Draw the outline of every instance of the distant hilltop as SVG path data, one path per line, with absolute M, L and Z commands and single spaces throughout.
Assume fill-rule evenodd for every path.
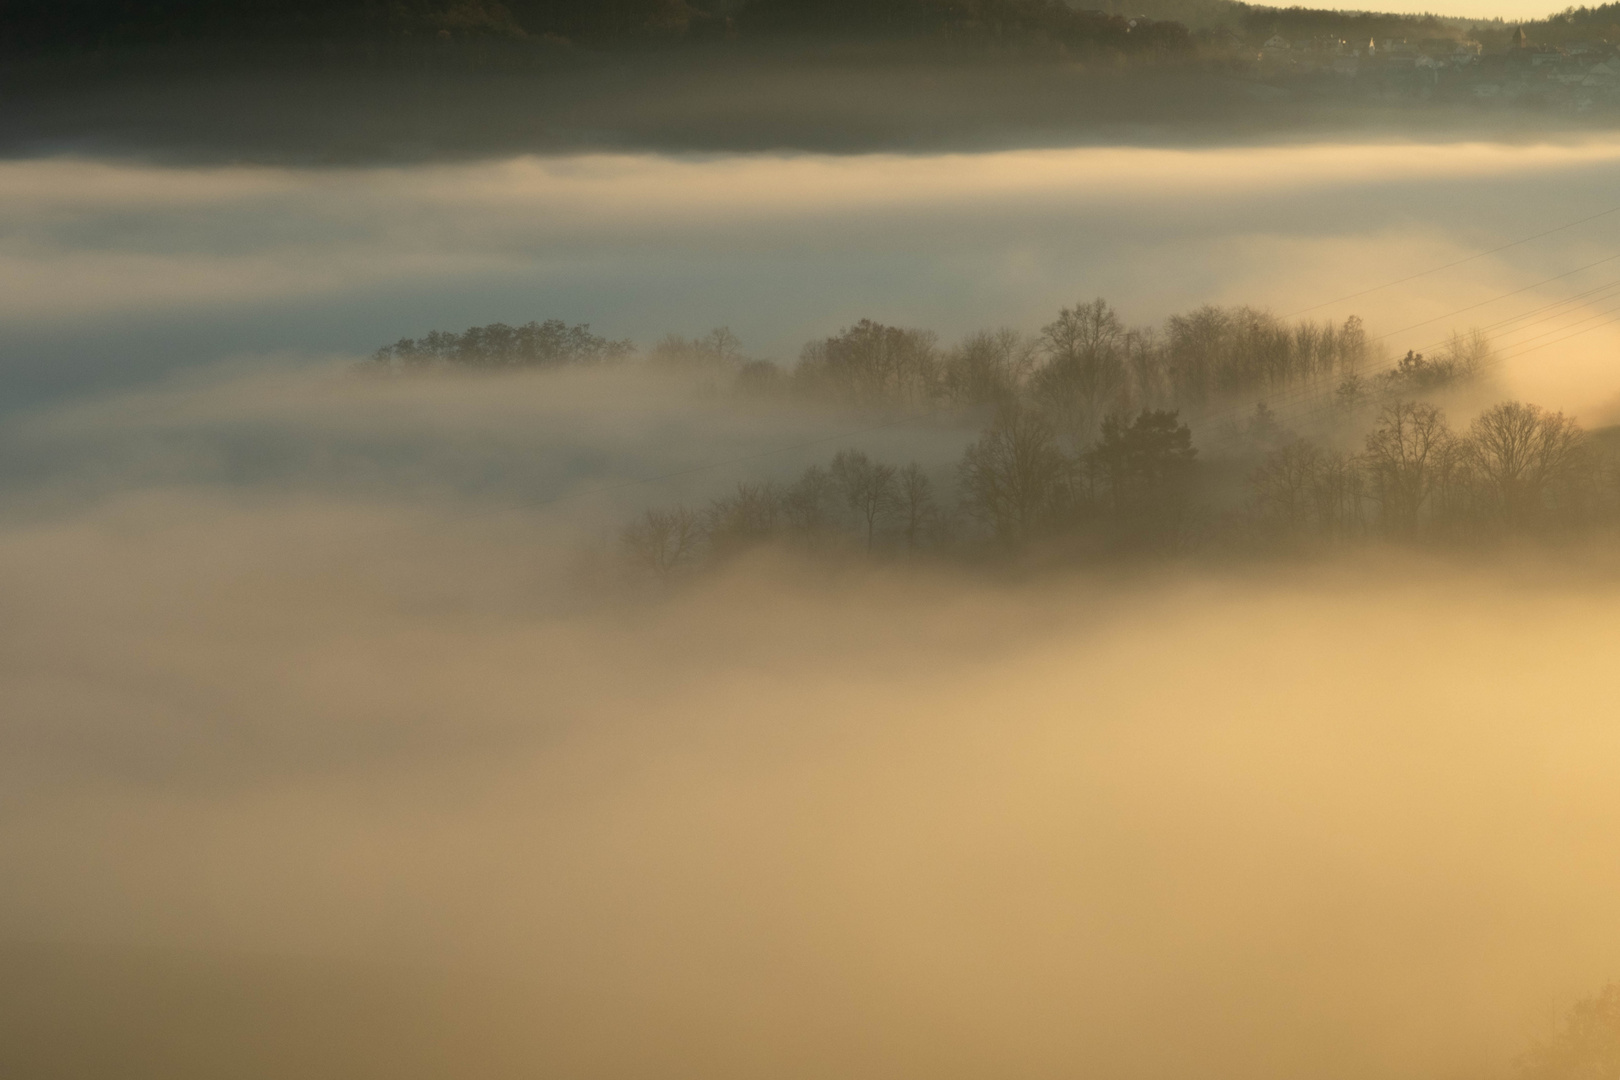
M 1058 45 L 1102 44 L 1122 51 L 1186 46 L 1187 28 L 1171 19 L 1135 18 L 1061 0 L 614 0 L 395 0 L 247 0 L 229 4 L 205 0 L 0 0 L 0 49 L 28 54 L 207 41 L 306 42 L 396 44 L 431 42 L 500 41 L 517 45 L 607 48 L 641 44 L 720 41 L 795 36 L 855 39 L 936 39 L 956 42 L 1045 40 Z
M 1231 0 L 216 0 L 0 0 L 0 90 L 16 107 L 0 111 L 0 148 L 35 147 L 93 135 L 110 145 L 187 147 L 186 153 L 280 153 L 350 159 L 453 153 L 618 147 L 858 150 L 903 146 L 984 146 L 1025 139 L 1061 142 L 1083 132 L 1232 123 L 1279 125 L 1337 119 L 1448 116 L 1468 122 L 1498 113 L 1611 125 L 1620 112 L 1620 4 L 1574 9 L 1529 22 L 1261 6 Z
M 725 41 L 765 41 L 787 37 L 873 41 L 932 42 L 958 49 L 977 47 L 1164 54 L 1241 44 L 1258 48 L 1269 40 L 1473 40 L 1486 52 L 1506 48 L 1513 33 L 1522 31 L 1530 44 L 1559 45 L 1588 40 L 1620 43 L 1620 4 L 1570 10 L 1519 27 L 1496 21 L 1258 6 L 1229 0 L 615 0 L 396 0 L 387 4 L 372 0 L 144 0 L 0 0 L 0 54 L 23 55 L 70 54 L 157 45 L 224 43 L 409 46 L 476 42 L 534 49 L 601 49 Z

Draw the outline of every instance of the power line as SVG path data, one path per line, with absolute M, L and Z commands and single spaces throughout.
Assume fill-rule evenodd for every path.
M 1528 345 L 1529 341 L 1534 341 L 1538 337 L 1544 337 L 1588 323 L 1596 321 L 1600 323 L 1616 312 L 1620 310 L 1620 303 L 1573 323 L 1547 331 L 1530 339 L 1516 343 L 1512 348 L 1516 349 L 1522 346 Z M 1535 347 L 1505 354 L 1502 359 L 1512 359 L 1545 346 L 1535 346 Z M 1589 330 L 1598 329 L 1597 325 L 1589 328 Z M 1559 342 L 1568 338 L 1559 338 Z M 1547 342 L 1546 345 L 1554 342 Z M 1589 331 L 1579 331 L 1584 333 Z
M 1576 274 L 1600 265 L 1620 259 L 1620 254 L 1615 254 L 1587 265 L 1491 298 L 1487 300 L 1392 331 L 1388 336 L 1392 337 L 1426 325 L 1470 311 L 1531 290 Z
M 1494 368 L 1508 362 L 1598 330 L 1613 321 L 1609 317 L 1620 311 L 1620 305 L 1615 305 L 1588 317 L 1545 332 L 1515 345 L 1485 361 L 1481 366 L 1485 368 Z M 1295 420 L 1315 420 L 1333 407 L 1333 402 L 1321 394 L 1322 401 L 1296 415 Z M 1213 437 L 1217 446 L 1232 446 L 1243 437 L 1240 431 L 1229 431 Z M 1551 335 L 1562 335 L 1533 345 L 1528 343 Z M 1573 329 L 1589 323 L 1584 329 Z M 1385 371 L 1395 370 L 1386 366 Z
M 1488 250 L 1439 266 L 1435 267 L 1344 296 L 1285 314 L 1281 318 L 1290 318 L 1360 297 L 1466 264 L 1477 260 L 1619 212 L 1620 205 L 1600 212 Z
M 1620 280 L 1612 280 L 1601 285 L 1482 327 L 1482 331 L 1494 330 L 1585 299 L 1611 299 L 1613 295 L 1600 295 L 1620 289 Z M 1615 255 L 1549 278 L 1530 286 L 1508 292 L 1478 304 L 1466 306 L 1405 328 L 1397 333 L 1456 315 L 1572 275 L 1620 258 Z M 1264 399 L 1268 406 L 1286 407 L 1294 402 L 1321 393 L 1318 386 L 1298 385 Z M 1200 418 L 1203 423 L 1231 423 L 1249 411 L 1248 405 L 1218 411 Z M 1540 324 L 1562 318 L 1571 313 L 1563 312 L 1533 320 L 1506 333 L 1516 334 Z M 1439 339 L 1412 348 L 1415 353 L 1445 345 L 1448 339 Z M 1380 370 L 1394 370 L 1392 364 Z

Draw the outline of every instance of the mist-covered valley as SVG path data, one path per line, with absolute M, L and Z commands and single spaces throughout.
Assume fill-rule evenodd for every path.
M 1289 1077 L 1540 1080 L 1609 1076 L 1618 1035 L 1620 742 L 1614 722 L 1620 535 L 1617 141 L 1601 130 L 1372 131 L 954 145 L 738 153 L 669 129 L 669 146 L 333 155 L 334 165 L 257 152 L 174 153 L 145 138 L 28 144 L 0 163 L 0 993 L 0 1072 L 23 1077 Z

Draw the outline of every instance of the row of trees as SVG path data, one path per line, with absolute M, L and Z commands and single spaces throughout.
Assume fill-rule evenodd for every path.
M 1082 50 L 1109 49 L 1122 53 L 1189 51 L 1192 41 L 1185 26 L 1177 22 L 1127 18 L 1054 0 L 741 0 L 732 23 L 744 34 L 785 34 L 847 37 L 928 38 L 951 41 L 1042 41 Z
M 1004 546 L 1017 547 L 1062 533 L 1081 534 L 1095 542 L 1151 549 L 1179 543 L 1194 490 L 1192 430 L 1173 411 L 1144 410 L 1132 418 L 1116 413 L 1103 419 L 1098 440 L 1077 453 L 1067 452 L 1057 432 L 1041 412 L 1014 403 L 1003 407 L 977 440 L 967 448 L 958 470 L 961 512 Z
M 1007 329 L 971 333 L 953 346 L 942 347 L 933 332 L 864 320 L 805 346 L 792 368 L 744 359 L 731 332 L 721 329 L 702 342 L 721 339 L 729 348 L 670 338 L 653 354 L 714 369 L 729 364 L 739 391 L 765 395 L 789 394 L 834 401 L 859 408 L 908 409 L 943 407 L 1000 409 L 1015 403 L 1039 411 L 1069 453 L 1079 453 L 1100 435 L 1103 418 L 1117 412 L 1201 410 L 1222 402 L 1315 390 L 1348 403 L 1374 402 L 1414 390 L 1428 390 L 1478 371 L 1489 350 L 1483 337 L 1460 338 L 1433 360 L 1411 355 L 1394 373 L 1368 374 L 1377 357 L 1361 320 L 1353 316 L 1339 324 L 1306 320 L 1288 323 L 1256 308 L 1207 306 L 1169 319 L 1160 327 L 1127 327 L 1105 299 L 1066 307 L 1035 336 Z
M 1024 395 L 1059 410 L 1084 412 L 1088 439 L 1104 414 L 1125 407 L 1183 407 L 1201 405 L 1218 396 L 1245 396 L 1308 384 L 1334 384 L 1358 375 L 1372 356 L 1363 321 L 1353 316 L 1341 324 L 1302 321 L 1290 324 L 1266 312 L 1247 307 L 1206 306 L 1168 319 L 1162 328 L 1128 328 L 1104 299 L 1065 308 L 1033 338 L 1008 329 L 970 335 L 954 348 L 941 349 L 934 334 L 863 320 L 835 335 L 806 345 L 790 378 L 796 387 L 864 405 L 903 405 L 942 400 L 968 404 L 999 404 Z
M 663 578 L 704 558 L 721 559 L 764 544 L 783 541 L 807 549 L 856 548 L 868 552 L 900 550 L 912 552 L 942 544 L 949 530 L 950 518 L 936 497 L 934 482 L 916 462 L 902 467 L 875 461 L 859 450 L 841 450 L 827 466 L 810 466 L 793 483 L 744 482 L 699 510 L 681 506 L 649 509 L 621 532 L 621 547 L 634 566 Z
M 1539 531 L 1585 523 L 1607 510 L 1613 487 L 1612 462 L 1592 450 L 1580 425 L 1562 414 L 1518 402 L 1505 402 L 1482 412 L 1463 433 L 1452 431 L 1442 410 L 1426 401 L 1402 401 L 1384 407 L 1358 453 L 1332 451 L 1306 439 L 1295 439 L 1270 452 L 1250 477 L 1255 518 L 1272 535 L 1343 537 L 1377 531 L 1393 537 Z
M 680 506 L 647 510 L 621 533 L 622 547 L 633 564 L 662 577 L 704 558 L 723 558 L 765 543 L 782 542 L 805 548 L 915 553 L 975 539 L 1009 551 L 1068 533 L 1117 544 L 1154 546 L 1175 538 L 1193 487 L 1191 431 L 1173 412 L 1144 411 L 1134 418 L 1107 417 L 1101 438 L 1080 455 L 1068 455 L 1042 414 L 1013 403 L 1004 406 L 956 465 L 954 505 L 941 501 L 935 481 L 918 463 L 895 467 L 852 449 L 840 450 L 827 466 L 813 465 L 791 483 L 745 482 L 698 510 Z
M 1490 364 L 1490 344 L 1480 335 L 1459 336 L 1433 357 L 1410 353 L 1393 369 L 1379 373 L 1376 352 L 1359 317 L 1340 322 L 1284 321 L 1256 308 L 1207 306 L 1168 318 L 1161 327 L 1128 327 L 1105 299 L 1065 307 L 1035 335 L 1004 329 L 972 333 L 947 348 L 929 331 L 861 320 L 838 333 L 806 344 L 790 369 L 746 357 L 737 336 L 724 327 L 699 338 L 666 337 L 645 356 L 655 366 L 701 371 L 710 379 L 729 380 L 737 391 L 758 396 L 793 395 L 868 409 L 981 408 L 991 412 L 1016 402 L 1041 413 L 1070 454 L 1079 453 L 1099 436 L 1104 416 L 1145 410 L 1205 412 L 1224 403 L 1312 393 L 1348 405 L 1374 404 L 1412 394 L 1426 394 L 1478 373 Z M 373 366 L 391 371 L 461 368 L 497 369 L 597 363 L 631 356 L 633 346 L 554 319 L 515 327 L 499 323 L 455 333 L 438 331 L 383 347 L 373 357 Z
M 598 47 L 637 41 L 795 36 L 971 42 L 1029 41 L 1124 54 L 1183 52 L 1191 47 L 1190 35 L 1180 23 L 1127 18 L 1076 8 L 1059 0 L 389 0 L 240 0 L 231 4 L 207 0 L 10 0 L 1 6 L 9 32 L 0 49 L 34 52 L 133 44 L 236 41 L 384 42 L 438 35 L 500 39 L 510 43 L 570 41 Z
M 1103 417 L 1098 439 L 1074 453 L 1041 411 L 1017 402 L 1005 403 L 957 462 L 948 500 L 921 465 L 886 465 L 857 450 L 841 450 L 827 466 L 812 466 L 791 484 L 744 483 L 698 510 L 680 506 L 649 510 L 622 532 L 622 548 L 635 565 L 661 577 L 705 559 L 721 559 L 765 543 L 890 553 L 956 548 L 961 551 L 1037 551 L 1126 555 L 1165 554 L 1205 545 L 1266 550 L 1279 542 L 1334 541 L 1379 537 L 1396 541 L 1447 540 L 1573 528 L 1613 518 L 1620 509 L 1620 456 L 1596 448 L 1573 419 L 1516 401 L 1485 409 L 1463 432 L 1452 431 L 1441 408 L 1410 399 L 1383 406 L 1353 454 L 1297 437 L 1280 442 L 1236 487 L 1230 483 L 1232 461 L 1201 462 L 1190 429 L 1173 410 L 1149 410 Z
M 1239 31 L 1244 39 L 1258 45 L 1274 34 L 1292 41 L 1319 39 L 1343 40 L 1364 45 L 1370 40 L 1465 40 L 1489 29 L 1491 24 L 1479 21 L 1469 26 L 1464 20 L 1448 19 L 1431 14 L 1402 14 L 1369 11 L 1316 9 L 1302 6 L 1280 7 L 1239 2 L 1228 5 L 1218 20 Z M 1495 25 L 1499 28 L 1503 25 L 1498 19 Z
M 635 352 L 630 341 L 613 341 L 592 333 L 587 323 L 570 326 L 560 320 L 553 319 L 515 327 L 502 323 L 470 328 L 462 333 L 433 331 L 418 339 L 403 338 L 376 351 L 369 362 L 374 369 L 390 372 L 423 371 L 437 369 L 512 369 L 541 368 L 577 364 L 594 364 L 623 359 Z

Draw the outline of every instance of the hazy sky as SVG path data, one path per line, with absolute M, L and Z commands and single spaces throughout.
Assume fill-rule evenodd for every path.
M 1609 405 L 1601 361 L 1615 340 L 1601 312 L 1577 294 L 1614 276 L 1610 263 L 1538 287 L 1537 283 L 1607 256 L 1620 233 L 1616 214 L 1391 289 L 1365 290 L 1612 208 L 1620 143 L 1603 139 L 1522 145 L 1376 143 L 1188 149 L 1110 147 L 950 156 L 700 156 L 596 155 L 392 169 L 167 168 L 64 159 L 0 163 L 0 336 L 9 401 L 137 378 L 158 369 L 273 351 L 361 354 L 405 334 L 556 316 L 644 342 L 730 324 L 750 354 L 791 361 L 804 341 L 865 317 L 937 330 L 948 339 L 990 325 L 1034 330 L 1075 299 L 1106 296 L 1130 322 L 1152 322 L 1206 302 L 1243 303 L 1337 320 L 1356 312 L 1396 350 L 1427 348 L 1457 326 L 1488 325 L 1569 297 L 1587 332 L 1549 351 L 1554 334 L 1536 339 L 1513 373 L 1538 400 L 1572 409 Z

